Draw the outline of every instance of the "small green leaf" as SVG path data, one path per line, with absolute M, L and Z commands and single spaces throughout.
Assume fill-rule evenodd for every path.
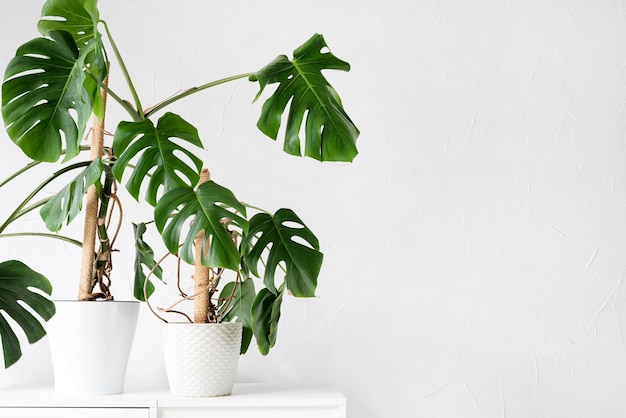
M 278 326 L 278 322 L 280 318 L 280 312 L 283 295 L 282 290 L 276 295 L 266 288 L 262 288 L 258 293 L 252 305 L 252 320 L 253 332 L 258 345 L 259 350 L 263 355 L 267 355 L 276 342 Z
M 239 250 L 221 220 L 228 219 L 243 230 L 247 230 L 247 221 L 244 217 L 246 213 L 245 207 L 238 201 L 231 191 L 212 181 L 204 182 L 195 190 L 190 187 L 180 187 L 167 192 L 158 202 L 155 209 L 155 222 L 166 246 L 171 253 L 180 255 L 185 262 L 194 264 L 194 239 L 200 231 L 204 231 L 203 248 L 201 261 L 203 265 L 214 267 L 221 267 L 236 270 L 240 260 Z M 182 238 L 182 231 L 189 228 L 186 236 Z M 183 239 L 182 249 L 177 249 Z
M 253 281 L 250 278 L 241 282 L 235 286 L 235 282 L 230 282 L 225 286 L 220 294 L 220 299 L 224 300 L 233 295 L 231 303 L 226 312 L 223 312 L 222 322 L 234 321 L 241 322 L 243 329 L 241 352 L 242 355 L 247 351 L 253 335 L 252 328 L 252 322 L 251 313 L 252 305 L 256 295 Z M 235 288 L 234 293 L 232 288 Z
M 250 221 L 249 230 L 242 243 L 247 252 L 244 258 L 246 264 L 254 275 L 259 277 L 258 266 L 263 256 L 267 251 L 267 257 L 263 279 L 267 288 L 276 294 L 275 279 L 276 271 L 282 261 L 286 267 L 285 283 L 288 289 L 294 296 L 303 297 L 314 297 L 317 281 L 324 255 L 319 251 L 319 242 L 313 233 L 291 209 L 280 209 L 273 216 L 266 213 L 261 213 L 254 215 Z
M 154 256 L 154 252 L 150 246 L 143 240 L 143 235 L 146 231 L 146 225 L 142 223 L 137 224 L 133 223 L 133 227 L 135 238 L 135 246 L 134 281 L 134 297 L 141 301 L 145 301 L 144 288 L 145 283 L 146 289 L 147 298 L 151 296 L 155 289 L 154 285 L 149 281 L 146 283 L 147 274 L 144 268 L 149 272 L 153 270 L 153 275 L 162 281 L 162 268 L 158 266 Z
M 45 336 L 45 331 L 39 319 L 18 302 L 21 301 L 32 309 L 39 317 L 45 321 L 49 320 L 55 313 L 54 303 L 41 294 L 30 289 L 35 287 L 49 296 L 53 290 L 49 281 L 42 275 L 34 271 L 19 261 L 12 260 L 0 263 L 0 335 L 2 343 L 5 368 L 13 365 L 22 355 L 19 341 L 14 331 L 6 320 L 6 316 L 11 317 L 25 333 L 29 343 L 33 343 Z
M 202 163 L 195 153 L 174 141 L 174 139 L 179 139 L 197 147 L 203 147 L 196 128 L 174 113 L 167 113 L 158 120 L 156 127 L 149 119 L 138 122 L 121 122 L 116 129 L 113 145 L 114 153 L 118 158 L 113 169 L 116 178 L 121 181 L 124 171 L 133 159 L 138 158 L 127 184 L 127 188 L 131 195 L 138 199 L 142 184 L 148 180 L 148 185 L 145 196 L 147 202 L 155 207 L 159 191 L 164 194 L 177 187 L 186 186 L 194 187 L 198 181 Z M 192 164 L 181 159 L 179 155 L 185 155 Z
M 62 227 L 64 222 L 68 224 L 80 213 L 83 203 L 83 198 L 90 186 L 95 184 L 100 188 L 99 180 L 103 171 L 102 163 L 100 159 L 96 159 L 77 176 L 51 199 L 40 209 L 40 214 L 49 230 L 55 232 L 59 231 Z
M 321 52 L 328 47 L 322 35 L 316 34 L 294 51 L 294 57 L 291 61 L 283 54 L 251 77 L 251 81 L 258 81 L 260 88 L 257 100 L 268 84 L 279 83 L 278 89 L 264 102 L 261 116 L 257 125 L 261 131 L 273 139 L 277 138 L 283 115 L 289 106 L 285 135 L 284 151 L 290 154 L 300 156 L 304 150 L 304 155 L 322 161 L 352 161 L 357 154 L 356 142 L 359 131 L 346 113 L 337 93 L 322 74 L 323 69 L 333 69 L 349 71 L 349 64 L 339 59 L 330 52 Z M 303 122 L 306 139 L 303 149 L 299 135 Z

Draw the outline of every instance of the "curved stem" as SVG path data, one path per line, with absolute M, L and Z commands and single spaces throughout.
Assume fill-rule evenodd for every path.
M 75 245 L 82 248 L 82 244 L 80 241 L 67 237 L 55 234 L 49 233 L 27 232 L 19 232 L 21 233 L 16 233 L 0 234 L 0 238 L 31 236 L 45 237 L 49 238 L 56 239 Z
M 70 165 L 59 170 L 52 175 L 43 182 L 38 186 L 24 199 L 7 219 L 0 227 L 0 233 L 2 233 L 13 221 L 19 217 L 21 212 L 26 206 L 34 197 L 38 193 L 46 186 L 61 175 L 72 170 L 88 166 L 91 163 L 88 161 Z
M 0 183 L 0 187 L 1 187 L 8 183 L 20 175 L 24 173 L 32 168 L 37 166 L 38 165 L 42 163 L 38 161 L 32 161 L 24 167 L 14 173 L 9 177 Z
M 39 200 L 38 202 L 37 202 L 29 206 L 25 207 L 18 213 L 16 215 L 14 219 L 15 220 L 44 205 L 50 200 L 52 199 L 52 196 Z
M 102 23 L 105 29 L 106 34 L 119 65 L 123 75 L 130 90 L 134 100 L 136 109 L 136 113 L 141 117 L 143 114 L 142 106 L 138 95 L 126 66 L 109 30 L 107 23 L 103 20 L 100 20 L 100 23 Z
M 132 106 L 129 102 L 123 99 L 107 86 L 102 84 L 102 89 L 106 91 L 108 95 L 112 98 L 131 116 L 134 121 L 141 121 L 141 116 Z
M 146 119 L 154 113 L 175 102 L 186 97 L 209 88 L 229 82 L 244 78 L 247 78 L 257 73 L 247 73 L 228 77 L 210 82 L 197 87 L 193 87 L 185 90 L 180 93 L 176 94 L 152 107 L 147 109 L 144 115 Z
M 245 202 L 241 202 L 241 203 L 244 207 L 256 210 L 267 214 L 271 214 L 271 212 L 257 206 L 252 205 Z
M 7 178 L 0 183 L 0 188 L 7 184 L 16 178 L 33 168 L 43 163 L 39 161 L 32 161 L 25 166 L 12 174 Z M 90 150 L 88 146 L 81 145 L 79 148 L 81 152 Z M 66 150 L 64 148 L 59 155 L 66 155 Z

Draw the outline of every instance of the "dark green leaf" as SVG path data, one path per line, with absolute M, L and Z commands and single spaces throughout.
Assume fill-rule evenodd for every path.
M 78 48 L 85 57 L 85 66 L 91 75 L 85 78 L 83 86 L 91 98 L 93 105 L 92 112 L 100 118 L 104 118 L 104 104 L 100 91 L 100 87 L 108 72 L 106 56 L 97 27 L 99 19 L 99 13 L 97 7 L 97 0 L 47 0 L 42 9 L 41 18 L 38 24 L 39 31 L 45 36 L 53 31 L 65 31 L 71 34 Z
M 258 345 L 259 350 L 263 355 L 267 355 L 271 349 L 275 344 L 277 336 L 278 322 L 280 318 L 280 311 L 283 295 L 282 290 L 276 295 L 268 289 L 264 288 L 258 292 L 252 306 L 252 318 L 253 332 Z
M 251 310 L 255 295 L 254 283 L 250 278 L 236 285 L 232 282 L 228 283 L 221 292 L 220 299 L 224 300 L 233 295 L 233 298 L 226 312 L 221 313 L 223 314 L 222 320 L 225 322 L 234 321 L 241 322 L 243 327 L 243 334 L 242 338 L 241 355 L 246 352 L 250 344 L 253 335 L 252 326 Z M 233 294 L 233 288 L 235 289 Z
M 21 351 L 18 338 L 7 321 L 5 316 L 12 318 L 25 333 L 29 343 L 33 343 L 45 336 L 45 330 L 37 317 L 19 303 L 21 301 L 28 306 L 40 317 L 47 322 L 55 313 L 54 304 L 48 298 L 30 289 L 35 287 L 49 296 L 53 290 L 49 281 L 42 275 L 34 271 L 19 261 L 12 260 L 0 263 L 0 333 L 3 349 L 5 367 L 9 367 L 21 357 Z
M 207 266 L 220 267 L 236 270 L 239 264 L 240 258 L 239 252 L 222 220 L 229 219 L 242 229 L 247 231 L 247 220 L 235 212 L 245 215 L 245 208 L 236 198 L 231 191 L 211 181 L 204 182 L 195 190 L 190 187 L 180 187 L 167 192 L 158 202 L 155 209 L 155 222 L 166 246 L 171 253 L 180 255 L 185 262 L 193 264 L 194 260 L 194 239 L 200 231 L 204 231 L 202 258 L 201 263 Z M 181 239 L 182 232 L 191 223 L 184 239 L 182 249 L 178 249 Z
M 90 186 L 96 184 L 98 189 L 101 187 L 99 182 L 103 169 L 102 163 L 100 159 L 96 159 L 40 209 L 40 214 L 49 230 L 56 232 L 62 228 L 64 221 L 68 224 L 80 213 L 83 203 L 83 198 Z
M 127 189 L 137 200 L 143 182 L 149 180 L 145 198 L 152 206 L 156 205 L 158 191 L 162 188 L 161 193 L 165 193 L 177 187 L 184 186 L 194 187 L 198 181 L 203 162 L 192 152 L 172 139 L 179 139 L 198 147 L 203 147 L 196 128 L 185 121 L 179 116 L 171 113 L 167 113 L 159 119 L 156 127 L 149 119 L 138 122 L 121 122 L 116 129 L 113 145 L 114 152 L 118 159 L 114 166 L 114 173 L 117 179 L 121 180 L 124 171 L 133 158 L 138 157 L 135 167 L 127 183 Z M 184 155 L 190 160 L 191 165 L 176 154 Z
M 155 276 L 162 281 L 162 268 L 158 266 L 154 256 L 154 252 L 150 246 L 143 240 L 143 235 L 146 231 L 145 223 L 133 224 L 133 228 L 135 237 L 135 246 L 134 281 L 134 297 L 141 301 L 145 301 L 144 288 L 145 283 L 147 297 L 151 296 L 155 289 L 154 285 L 148 280 L 146 284 L 147 273 L 144 270 L 144 266 L 149 274 L 151 270 Z
M 84 53 L 79 53 L 74 41 L 69 33 L 60 31 L 52 31 L 49 38 L 37 38 L 21 46 L 6 68 L 2 90 L 2 112 L 8 135 L 23 151 L 26 155 L 35 160 L 53 162 L 59 159 L 65 141 L 66 161 L 78 154 L 86 124 L 92 109 L 90 95 L 83 86 L 85 80 L 84 65 Z M 72 115 L 75 111 L 76 117 Z
M 99 13 L 97 7 L 97 0 L 47 0 L 43 6 L 41 12 L 41 18 L 38 24 L 38 29 L 43 35 L 47 35 L 52 31 L 65 31 L 71 34 L 79 47 L 83 47 L 92 39 L 96 37 L 98 33 L 97 26 L 99 18 Z
M 249 230 L 242 243 L 243 247 L 248 249 L 244 259 L 251 272 L 259 278 L 258 266 L 262 257 L 267 253 L 267 257 L 264 276 L 264 284 L 276 294 L 275 279 L 276 271 L 282 261 L 286 268 L 285 282 L 288 289 L 294 296 L 305 297 L 314 297 L 317 284 L 317 279 L 322 265 L 323 255 L 319 250 L 319 242 L 313 233 L 294 212 L 288 209 L 280 209 L 273 216 L 266 213 L 255 214 L 250 221 Z
M 282 55 L 251 77 L 252 81 L 259 81 L 260 89 L 257 98 L 261 95 L 267 84 L 279 83 L 278 89 L 264 102 L 261 116 L 257 125 L 261 131 L 273 139 L 277 139 L 282 117 L 289 105 L 285 135 L 284 150 L 291 155 L 302 155 L 302 147 L 299 135 L 303 121 L 305 134 L 304 155 L 322 161 L 352 161 L 357 154 L 356 142 L 359 131 L 344 110 L 338 95 L 321 72 L 325 69 L 350 70 L 349 64 L 339 59 L 330 52 L 321 52 L 328 47 L 322 35 L 316 34 L 305 43 L 294 51 L 293 61 Z

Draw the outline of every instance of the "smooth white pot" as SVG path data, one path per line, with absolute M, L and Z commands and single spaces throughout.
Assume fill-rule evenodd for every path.
M 47 323 L 55 380 L 55 391 L 58 396 L 95 396 L 123 393 L 127 364 L 136 328 L 140 303 L 133 301 L 55 301 L 56 315 Z
M 176 396 L 201 397 L 222 396 L 231 394 L 236 374 L 241 347 L 242 333 L 242 324 L 234 322 L 230 323 L 209 324 L 171 323 L 164 324 L 163 335 L 165 364 L 171 393 Z

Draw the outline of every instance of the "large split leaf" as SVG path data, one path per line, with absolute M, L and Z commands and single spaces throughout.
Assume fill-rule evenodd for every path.
M 33 343 L 45 336 L 45 330 L 40 321 L 47 321 L 55 314 L 55 308 L 53 302 L 41 294 L 30 289 L 33 288 L 39 289 L 49 296 L 53 290 L 49 281 L 42 275 L 34 271 L 19 261 L 12 260 L 0 263 L 0 335 L 2 343 L 5 367 L 8 367 L 16 362 L 22 355 L 19 339 L 5 317 L 11 317 L 25 333 L 29 343 Z M 18 302 L 21 301 L 33 310 L 41 319 L 38 318 Z
M 80 213 L 83 203 L 83 198 L 90 186 L 95 184 L 98 189 L 101 187 L 99 180 L 103 171 L 102 163 L 100 159 L 95 159 L 92 163 L 83 170 L 69 183 L 48 201 L 40 210 L 40 214 L 49 230 L 56 232 L 62 228 L 64 221 L 68 224 Z
M 101 41 L 101 36 L 97 28 L 99 20 L 99 12 L 97 6 L 97 0 L 47 0 L 42 8 L 40 21 L 38 23 L 38 29 L 44 36 L 53 31 L 65 31 L 71 34 L 83 56 L 85 56 L 84 64 L 90 76 L 86 77 L 83 84 L 92 101 L 92 110 L 99 118 L 104 118 L 104 103 L 100 91 L 101 85 L 108 72 L 106 55 Z
M 158 192 L 165 193 L 177 187 L 186 186 L 194 187 L 198 181 L 203 162 L 194 153 L 174 140 L 178 139 L 198 147 L 203 147 L 198 134 L 197 129 L 177 115 L 172 113 L 167 113 L 158 120 L 156 127 L 149 119 L 138 122 L 121 122 L 116 129 L 113 145 L 114 152 L 118 158 L 114 166 L 114 174 L 120 181 L 125 169 L 133 159 L 137 157 L 137 161 L 131 175 L 126 184 L 129 192 L 138 200 L 141 187 L 144 181 L 149 181 L 145 196 L 146 201 L 152 205 L 156 205 Z M 183 160 L 179 155 L 187 156 L 188 161 Z
M 58 160 L 65 145 L 66 150 L 65 161 L 78 154 L 81 140 L 92 108 L 90 94 L 83 86 L 86 76 L 83 70 L 85 53 L 79 52 L 71 35 L 63 31 L 52 31 L 49 38 L 37 38 L 28 42 L 20 47 L 6 69 L 2 89 L 2 113 L 8 135 L 23 151 L 26 155 L 35 160 L 52 162 Z
M 249 347 L 253 335 L 251 311 L 254 300 L 256 295 L 253 281 L 250 278 L 239 283 L 230 282 L 225 286 L 220 294 L 220 299 L 224 300 L 228 298 L 232 295 L 232 301 L 225 311 L 221 312 L 223 322 L 237 321 L 242 323 L 243 333 L 242 337 L 241 354 L 245 353 Z
M 157 263 L 154 257 L 154 251 L 144 240 L 143 235 L 146 231 L 146 225 L 142 223 L 137 224 L 133 223 L 133 227 L 135 239 L 135 245 L 134 282 L 134 297 L 141 301 L 145 301 L 145 296 L 150 297 L 156 288 L 149 279 L 146 283 L 147 276 L 146 269 L 148 273 L 152 271 L 152 274 L 162 281 L 163 270 Z M 144 292 L 144 284 L 145 286 L 145 295 Z
M 250 221 L 248 234 L 244 238 L 242 246 L 248 249 L 244 259 L 248 267 L 253 274 L 259 277 L 258 266 L 262 258 L 266 253 L 265 270 L 263 278 L 266 287 L 276 293 L 274 279 L 280 263 L 284 263 L 286 270 L 285 282 L 288 289 L 294 296 L 303 297 L 314 297 L 318 276 L 322 265 L 323 255 L 319 250 L 319 242 L 313 233 L 291 209 L 280 209 L 273 215 L 266 213 L 255 214 Z
M 306 156 L 322 161 L 352 161 L 357 154 L 356 141 L 359 131 L 344 110 L 340 98 L 324 76 L 321 71 L 325 69 L 350 70 L 349 64 L 339 59 L 330 52 L 321 52 L 328 47 L 322 35 L 316 34 L 294 52 L 294 58 L 290 61 L 286 56 L 282 55 L 255 74 L 250 80 L 259 82 L 260 88 L 257 98 L 261 95 L 267 84 L 279 83 L 278 89 L 264 102 L 261 116 L 257 125 L 261 131 L 273 139 L 277 138 L 283 114 L 289 106 L 285 134 L 284 150 L 291 155 L 302 155 L 302 147 Z M 299 134 L 303 121 L 306 141 L 302 146 Z
M 271 349 L 275 344 L 277 337 L 278 323 L 280 318 L 281 310 L 280 312 L 283 297 L 283 293 L 282 289 L 277 295 L 266 288 L 262 288 L 258 293 L 253 303 L 251 312 L 252 314 L 252 322 L 253 332 L 258 345 L 259 350 L 263 355 L 267 355 Z
M 206 266 L 221 267 L 236 270 L 239 264 L 240 258 L 238 249 L 222 221 L 228 219 L 241 228 L 247 231 L 247 221 L 244 217 L 246 212 L 245 208 L 236 198 L 231 191 L 212 181 L 208 181 L 198 186 L 197 190 L 187 187 L 175 188 L 164 195 L 157 204 L 155 210 L 155 222 L 166 246 L 171 253 L 180 255 L 185 262 L 193 264 L 194 260 L 194 239 L 200 231 L 204 231 L 202 258 L 201 263 Z M 186 237 L 182 238 L 182 232 L 191 222 Z M 182 239 L 182 249 L 178 249 Z

